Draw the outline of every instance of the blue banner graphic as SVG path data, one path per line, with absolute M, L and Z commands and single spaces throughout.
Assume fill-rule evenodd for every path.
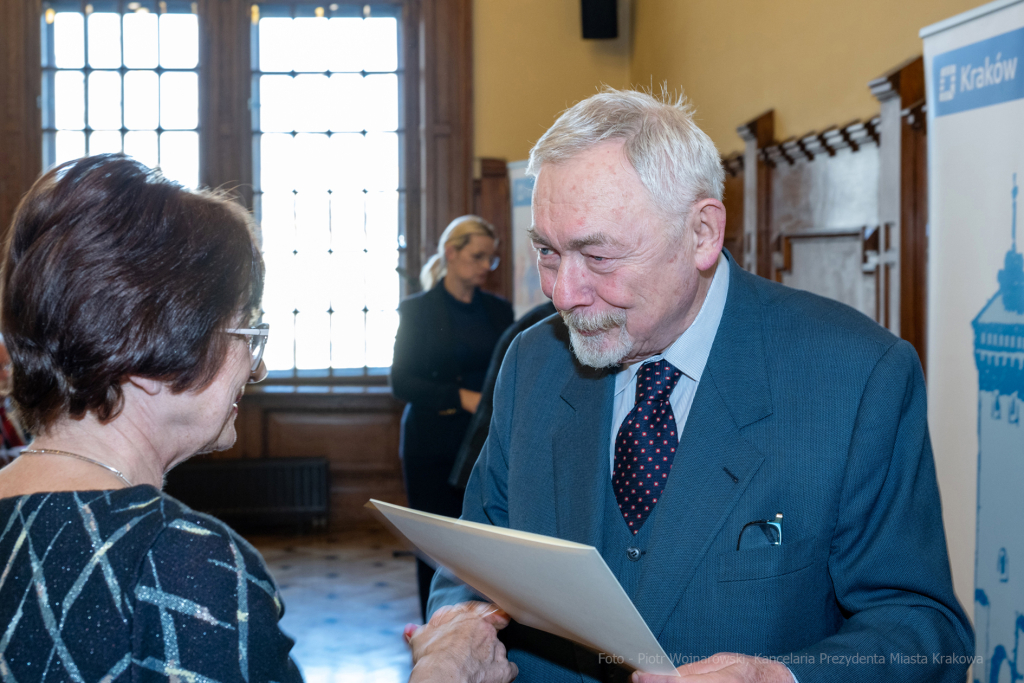
M 1024 254 L 1018 251 L 1016 223 L 1018 187 L 1013 173 L 1011 227 L 1011 245 L 1004 258 L 1004 268 L 997 273 L 998 290 L 973 321 L 975 358 L 979 379 L 978 414 L 978 509 L 975 590 L 975 622 L 977 649 L 985 664 L 974 668 L 974 683 L 999 683 L 1024 679 L 1024 659 L 1020 639 L 1024 629 L 1024 586 L 1019 569 L 1024 550 L 1021 533 L 1020 481 L 1024 480 L 1024 429 L 1021 418 L 1024 411 Z
M 1024 98 L 1024 75 L 1018 67 L 1024 56 L 1024 29 L 1019 29 L 938 55 L 933 59 L 932 70 L 937 96 L 929 105 L 934 104 L 937 117 Z

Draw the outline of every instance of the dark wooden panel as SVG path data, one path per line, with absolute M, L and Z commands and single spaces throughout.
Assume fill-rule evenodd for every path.
M 404 505 L 405 501 L 398 453 L 399 417 L 396 413 L 341 413 L 267 412 L 266 419 L 267 448 L 269 457 L 298 457 L 323 456 L 328 459 L 331 477 L 331 527 L 337 529 L 371 522 L 371 517 L 362 507 L 371 497 Z
M 244 0 L 208 0 L 199 3 L 200 27 L 200 59 L 203 66 L 200 70 L 200 181 L 203 185 L 231 191 L 246 206 L 251 208 L 253 199 L 252 132 L 249 104 L 251 93 L 250 37 L 251 23 L 251 2 Z
M 744 215 L 743 240 L 744 268 L 764 277 L 771 277 L 771 257 L 770 242 L 772 187 L 771 161 L 767 154 L 768 147 L 774 144 L 774 110 L 768 110 L 756 118 L 738 127 L 737 131 L 745 141 L 744 162 Z
M 498 268 L 490 274 L 483 288 L 512 302 L 512 258 L 511 207 L 510 184 L 505 159 L 480 158 L 480 177 L 474 181 L 474 213 L 484 218 L 494 226 L 498 240 L 497 255 L 501 258 Z
M 884 114 L 890 122 L 886 130 L 899 135 L 899 143 L 883 155 L 883 185 L 879 188 L 889 212 L 882 220 L 899 224 L 898 273 L 890 283 L 898 287 L 898 300 L 890 299 L 889 304 L 898 307 L 898 333 L 916 348 L 923 367 L 926 359 L 927 222 L 927 150 L 926 119 L 923 108 L 925 95 L 923 58 L 919 56 L 906 61 L 870 82 L 869 87 L 882 104 Z M 885 276 L 891 276 L 890 267 L 886 267 Z
M 242 400 L 236 424 L 239 439 L 231 450 L 202 457 L 221 458 L 327 457 L 331 473 L 331 528 L 335 530 L 376 523 L 362 507 L 370 497 L 404 505 L 405 499 L 398 448 L 402 403 L 392 397 L 387 387 L 310 387 L 258 386 L 250 389 Z
M 421 161 L 424 172 L 421 177 L 423 185 L 421 236 L 419 242 L 420 259 L 424 260 L 432 253 L 445 226 L 454 218 L 472 212 L 472 148 L 473 132 L 472 109 L 472 0 L 423 0 L 419 7 L 421 27 L 422 121 Z
M 926 119 L 922 101 L 907 110 L 902 123 L 902 133 L 900 207 L 901 211 L 900 280 L 900 335 L 915 347 L 925 371 L 927 339 L 926 315 L 927 309 L 927 225 L 928 218 L 927 141 Z
M 41 113 L 39 107 L 39 98 L 41 94 L 40 38 L 41 0 L 9 0 L 0 3 L 0 239 L 5 235 L 15 210 L 21 198 L 42 171 Z
M 724 246 L 732 255 L 737 263 L 743 264 L 744 188 L 743 156 L 739 154 L 724 160 L 726 171 L 723 202 L 726 212 L 727 219 Z
M 279 412 L 267 412 L 266 419 L 267 448 L 272 457 L 301 457 L 326 456 L 335 471 L 394 474 L 401 471 L 398 456 L 399 415 L 392 413 L 335 413 Z

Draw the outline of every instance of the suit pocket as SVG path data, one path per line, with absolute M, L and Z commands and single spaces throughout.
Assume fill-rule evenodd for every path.
M 760 547 L 746 550 L 721 552 L 718 557 L 718 581 L 723 582 L 763 579 L 793 573 L 813 564 L 815 544 L 813 537 L 790 543 L 784 543 L 780 545 Z

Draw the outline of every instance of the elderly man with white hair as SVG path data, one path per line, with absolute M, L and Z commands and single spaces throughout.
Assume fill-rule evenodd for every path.
M 495 393 L 491 432 L 467 486 L 463 519 L 555 536 L 596 547 L 686 681 L 963 681 L 973 646 L 972 628 L 953 592 L 928 431 L 922 371 L 913 348 L 849 307 L 748 274 L 724 250 L 723 170 L 718 153 L 683 101 L 662 101 L 644 93 L 608 89 L 567 110 L 531 151 L 530 169 L 536 176 L 530 236 L 537 251 L 542 287 L 560 312 L 517 337 L 505 357 Z M 572 642 L 513 623 L 501 636 L 524 681 L 625 680 L 631 673 Z M 473 591 L 440 573 L 433 584 L 430 610 L 474 599 Z M 651 682 L 659 677 L 635 672 L 634 681 Z

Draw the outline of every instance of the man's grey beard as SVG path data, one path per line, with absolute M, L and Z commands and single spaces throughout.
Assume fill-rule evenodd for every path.
M 626 315 L 624 311 L 619 310 L 612 312 L 607 312 L 588 315 L 578 311 L 559 311 L 569 331 L 572 349 L 578 360 L 584 365 L 598 369 L 616 365 L 632 351 L 634 341 L 626 329 Z M 617 338 L 609 344 L 610 332 L 617 328 L 619 330 Z M 603 333 L 589 337 L 580 332 L 596 332 Z

